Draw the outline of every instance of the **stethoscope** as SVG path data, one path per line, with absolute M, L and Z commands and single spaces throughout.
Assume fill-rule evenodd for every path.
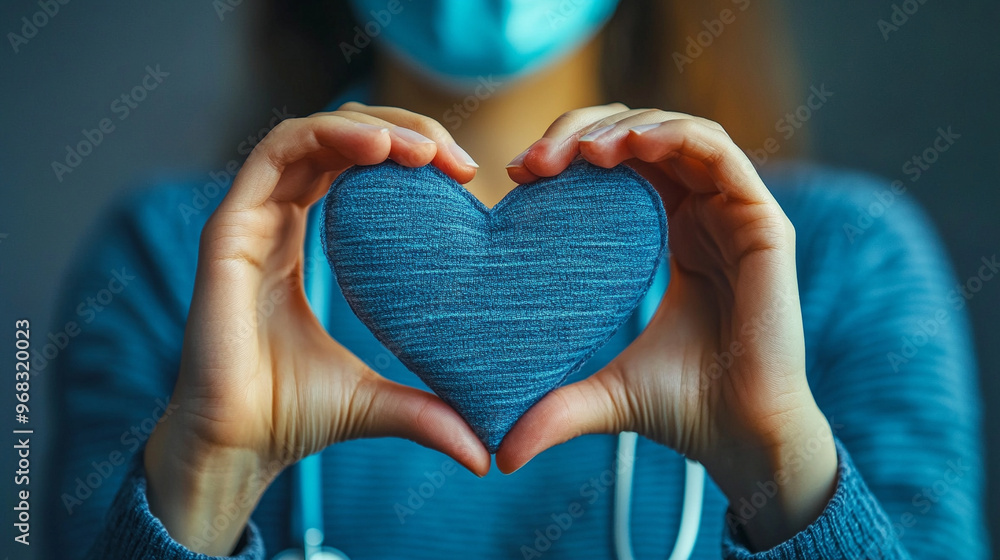
M 349 560 L 348 556 L 340 550 L 324 545 L 321 454 L 317 453 L 298 462 L 292 472 L 293 496 L 291 527 L 292 535 L 300 535 L 297 547 L 285 550 L 274 556 L 274 560 Z M 618 437 L 616 456 L 618 464 L 614 498 L 613 529 L 616 556 L 618 560 L 634 560 L 630 534 L 631 502 L 638 435 L 633 432 L 621 432 Z M 310 211 L 306 242 L 305 290 L 310 305 L 323 327 L 330 330 L 330 297 L 333 287 L 332 271 L 326 264 L 319 237 L 320 232 L 319 213 L 323 205 L 317 202 Z M 686 560 L 690 557 L 697 539 L 702 513 L 705 479 L 705 469 L 697 462 L 685 459 L 685 483 L 680 524 L 674 546 L 667 560 Z M 640 304 L 637 315 L 639 324 L 644 327 L 653 316 L 666 289 L 667 277 L 665 268 L 661 267 L 656 273 L 652 286 Z

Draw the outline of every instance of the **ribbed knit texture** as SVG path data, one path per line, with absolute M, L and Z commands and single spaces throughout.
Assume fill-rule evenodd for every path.
M 461 414 L 493 453 L 508 430 L 528 408 L 574 373 L 624 324 L 648 289 L 667 244 L 666 216 L 658 194 L 646 180 L 626 166 L 604 169 L 579 160 L 560 175 L 515 188 L 490 210 L 464 187 L 433 166 L 407 168 L 390 161 L 376 166 L 359 166 L 345 172 L 333 184 L 323 206 L 323 244 L 344 297 L 357 316 L 403 364 Z
M 898 196 L 888 208 L 869 210 L 890 192 L 888 182 L 866 176 L 813 167 L 771 169 L 763 177 L 796 228 L 797 266 L 810 384 L 840 443 L 841 482 L 834 500 L 816 523 L 780 547 L 751 556 L 738 532 L 728 536 L 725 498 L 709 479 L 694 558 L 805 559 L 869 549 L 868 557 L 975 560 L 987 557 L 976 369 L 963 299 L 953 290 L 956 279 L 929 222 L 909 200 Z M 119 464 L 86 491 L 78 489 L 112 453 L 138 453 L 178 372 L 184 326 L 194 282 L 199 232 L 212 207 L 189 213 L 206 177 L 134 193 L 106 213 L 79 252 L 58 308 L 66 312 L 55 324 L 76 320 L 82 329 L 61 352 L 57 365 L 38 370 L 56 392 L 57 437 L 47 483 L 53 503 L 39 520 L 47 557 L 65 559 L 99 559 L 200 558 L 176 553 L 144 506 L 140 470 Z M 361 440 L 334 445 L 322 453 L 326 540 L 357 559 L 524 559 L 565 559 L 612 558 L 613 436 L 584 436 L 545 452 L 510 477 L 494 470 L 481 480 L 458 467 L 437 487 L 449 458 L 401 439 Z M 639 438 L 631 532 L 637 559 L 665 558 L 676 537 L 683 486 L 684 460 L 671 450 Z M 416 387 L 426 387 L 372 336 L 337 291 L 331 298 L 331 335 L 387 378 Z M 286 471 L 273 483 L 252 515 L 267 554 L 259 554 L 252 531 L 243 555 L 261 560 L 290 545 L 291 477 Z M 576 381 L 604 365 L 638 333 L 629 322 L 568 381 Z M 114 270 L 135 278 L 95 315 L 77 315 L 77 306 L 107 287 Z M 546 546 L 545 533 L 573 501 L 581 505 L 583 514 Z M 324 254 L 306 254 L 306 266 L 327 266 Z M 862 224 L 859 234 L 844 226 Z
M 839 482 L 834 495 L 821 515 L 820 522 L 814 523 L 791 539 L 764 553 L 752 554 L 742 525 L 737 522 L 727 523 L 731 530 L 724 533 L 723 555 L 734 560 L 779 560 L 824 559 L 911 558 L 893 532 L 893 525 L 858 473 L 841 442 L 837 441 Z
M 146 481 L 140 453 L 136 453 L 128 464 L 128 474 L 110 510 L 102 536 L 90 550 L 89 557 L 96 559 L 117 559 L 208 560 L 214 557 L 192 552 L 172 539 L 160 520 L 151 516 L 146 496 Z M 241 560 L 264 558 L 264 544 L 255 526 L 250 521 L 231 557 Z M 215 534 L 207 527 L 205 535 L 210 538 Z

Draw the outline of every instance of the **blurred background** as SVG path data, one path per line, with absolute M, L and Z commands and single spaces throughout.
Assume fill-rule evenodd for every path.
M 293 116 L 286 107 L 274 103 L 258 79 L 261 7 L 238 0 L 106 3 L 50 2 L 59 9 L 31 34 L 22 29 L 41 9 L 36 1 L 9 0 L 0 4 L 0 27 L 6 38 L 0 49 L 0 283 L 0 340 L 6 372 L 12 371 L 13 321 L 30 318 L 36 346 L 62 327 L 51 324 L 61 276 L 81 236 L 115 195 L 170 175 L 209 182 L 233 160 L 238 162 L 278 117 Z M 812 143 L 811 159 L 904 181 L 908 193 L 928 211 L 948 247 L 959 280 L 975 276 L 983 260 L 1000 253 L 1000 115 L 995 102 L 1000 81 L 1000 3 L 993 1 L 892 0 L 834 3 L 817 0 L 799 0 L 787 7 L 803 68 L 802 104 L 808 101 L 811 86 L 831 95 L 800 124 Z M 1000 396 L 1000 326 L 1000 282 L 984 281 L 969 302 L 980 364 L 987 439 L 989 525 L 994 542 L 1000 538 L 1000 414 L 991 402 Z M 43 404 L 51 390 L 43 370 L 32 375 L 32 543 L 40 542 L 41 492 L 66 490 L 44 487 L 48 420 L 53 412 Z M 7 374 L 0 397 L 5 436 L 0 436 L 0 528 L 0 551 L 12 558 L 31 558 L 30 551 L 12 543 L 14 486 L 7 470 L 16 464 L 7 422 L 14 406 L 13 375 Z M 954 138 L 947 151 L 930 154 L 915 181 L 913 157 L 924 157 L 942 131 Z M 68 161 L 67 145 L 75 146 L 100 127 L 88 137 L 94 149 Z

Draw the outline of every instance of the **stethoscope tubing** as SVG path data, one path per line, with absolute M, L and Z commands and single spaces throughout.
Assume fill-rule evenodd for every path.
M 301 549 L 292 549 L 281 552 L 274 559 L 302 558 L 306 560 L 350 559 L 341 551 L 324 546 L 322 488 L 322 455 L 318 453 L 298 461 L 293 470 L 293 534 L 301 535 Z M 615 484 L 614 510 L 612 523 L 617 560 L 634 560 L 630 537 L 631 501 L 638 436 L 633 432 L 623 432 L 619 435 L 616 451 L 618 472 Z M 328 330 L 330 326 L 330 298 L 333 288 L 332 272 L 326 264 L 320 241 L 321 201 L 310 209 L 306 236 L 304 276 L 306 295 L 312 309 L 320 323 Z M 705 470 L 697 461 L 685 460 L 685 485 L 680 526 L 669 560 L 682 560 L 690 557 L 697 539 L 703 506 Z M 652 318 L 666 289 L 666 271 L 662 265 L 655 275 L 652 286 L 640 304 L 637 314 L 638 324 L 644 329 Z

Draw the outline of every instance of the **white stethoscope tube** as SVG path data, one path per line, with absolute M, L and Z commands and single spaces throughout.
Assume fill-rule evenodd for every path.
M 615 551 L 618 560 L 634 560 L 630 537 L 631 497 L 638 435 L 633 432 L 623 432 L 619 435 L 616 456 L 618 463 L 618 472 L 615 485 L 613 524 Z M 699 531 L 703 503 L 705 472 L 703 466 L 693 460 L 685 460 L 685 485 L 680 524 L 677 538 L 668 560 L 687 560 L 691 556 Z M 662 268 L 656 272 L 652 286 L 640 304 L 637 314 L 639 324 L 645 329 L 655 313 L 666 290 L 666 271 Z
M 630 525 L 631 499 L 637 438 L 637 434 L 633 432 L 623 432 L 619 434 L 617 454 L 619 465 L 615 488 L 614 519 L 613 525 L 616 556 L 618 560 L 634 560 L 630 538 Z M 674 547 L 667 560 L 688 560 L 692 554 L 698 534 L 702 512 L 705 472 L 701 464 L 691 460 L 685 460 L 685 486 L 680 523 Z
M 321 453 L 317 453 L 300 460 L 293 468 L 293 504 L 291 524 L 293 534 L 301 534 L 300 548 L 288 548 L 274 556 L 273 560 L 349 560 L 348 556 L 340 550 L 323 546 L 324 532 L 322 489 L 322 470 Z M 306 236 L 304 272 L 304 286 L 310 307 L 322 326 L 329 331 L 330 325 L 330 298 L 333 282 L 332 273 L 326 262 L 319 239 L 319 214 L 323 203 L 317 203 L 310 209 Z
M 288 549 L 275 556 L 275 560 L 350 560 L 342 551 L 324 546 L 322 494 L 321 455 L 317 453 L 300 461 L 294 466 L 294 506 L 293 525 L 299 525 L 302 537 L 302 549 Z M 616 456 L 618 464 L 614 501 L 613 526 L 615 549 L 618 560 L 633 560 L 630 532 L 631 499 L 637 442 L 637 433 L 624 432 L 619 435 Z M 310 306 L 324 328 L 330 329 L 330 297 L 333 282 L 331 270 L 326 265 L 319 238 L 319 214 L 322 204 L 318 202 L 310 211 L 306 245 L 305 289 Z M 689 559 L 696 541 L 700 524 L 703 501 L 705 474 L 703 467 L 695 461 L 686 460 L 684 493 L 680 526 L 669 560 Z M 639 323 L 645 327 L 655 312 L 666 289 L 665 270 L 659 270 L 649 291 L 641 303 L 638 314 Z

